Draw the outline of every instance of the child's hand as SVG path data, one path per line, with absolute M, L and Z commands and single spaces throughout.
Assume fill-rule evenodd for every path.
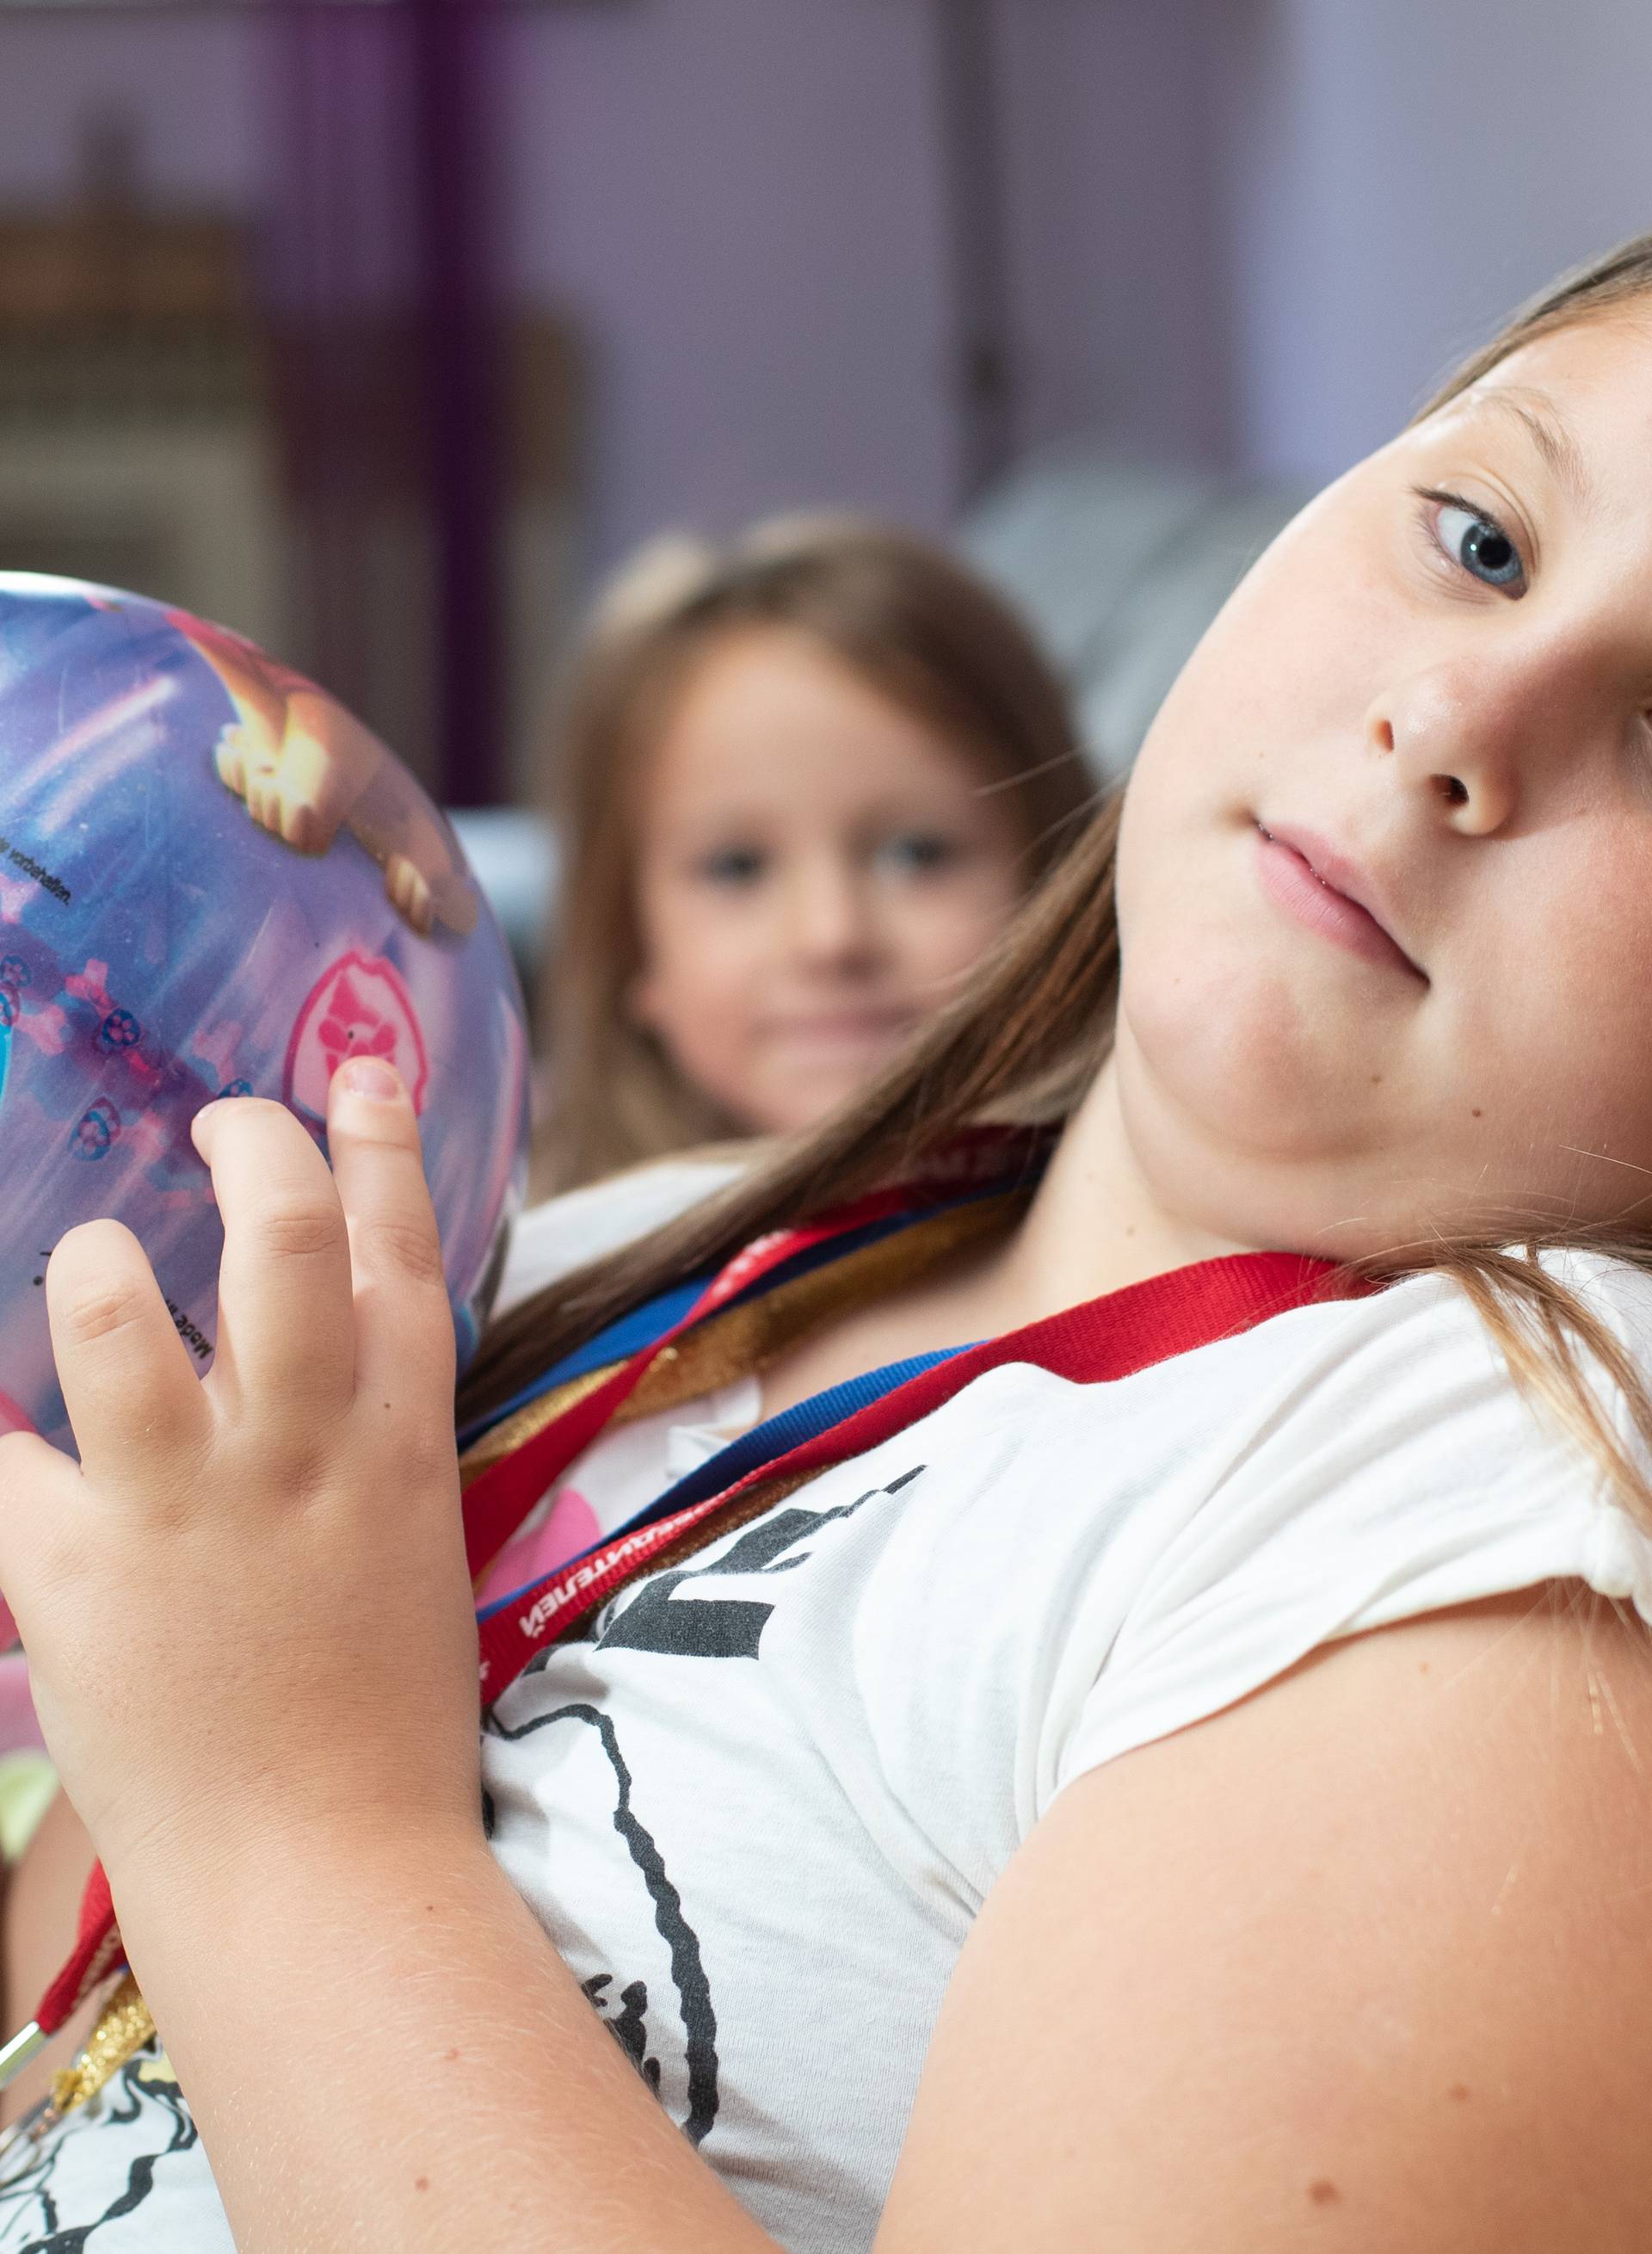
M 414 1115 L 388 1068 L 362 1059 L 336 1075 L 328 1126 L 333 1174 L 298 1122 L 276 1104 L 242 1098 L 209 1106 L 195 1124 L 225 1223 L 216 1362 L 200 1381 L 137 1242 L 113 1221 L 73 1229 L 52 1254 L 46 1284 L 55 1353 L 81 1465 L 29 1435 L 0 1439 L 0 1582 L 19 1620 L 48 1746 L 120 1895 L 123 1880 L 161 1880 L 268 1858 L 302 1827 L 478 1828 L 476 1657 L 461 1535 L 452 1421 L 452 1332 Z

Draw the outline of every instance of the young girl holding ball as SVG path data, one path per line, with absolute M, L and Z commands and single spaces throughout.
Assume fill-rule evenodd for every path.
M 1644 2244 L 1652 2173 L 1638 2098 L 1652 2076 L 1652 237 L 1563 284 L 1273 544 L 1187 664 L 1130 781 L 961 997 L 869 1092 L 655 1237 L 506 1315 L 468 1380 L 465 1536 L 444 1393 L 450 1337 L 410 1110 L 393 1087 L 339 1075 L 330 1178 L 304 1132 L 269 1106 L 211 1110 L 200 1130 L 227 1224 L 220 1360 L 199 1383 L 131 1240 L 102 1225 L 64 1240 L 48 1287 L 80 1468 L 25 1437 L 0 1442 L 0 1578 L 24 1627 L 51 1747 L 106 1868 L 129 1956 L 161 2032 L 8 2165 L 0 2246 L 151 2250 L 488 2247 L 691 2254 L 1030 2248 L 1613 2254 Z M 594 1558 L 472 1621 L 466 1575 L 559 1462 L 600 1483 L 652 1461 L 651 1501 Z M 739 1378 L 759 1421 L 729 1437 L 704 1404 Z

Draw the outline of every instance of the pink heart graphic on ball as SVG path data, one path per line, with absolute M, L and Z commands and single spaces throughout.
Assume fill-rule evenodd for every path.
M 394 1066 L 410 1092 L 416 1112 L 422 1109 L 429 1071 L 427 1052 L 412 1000 L 398 972 L 388 961 L 352 950 L 332 963 L 311 990 L 295 1023 L 285 1059 L 284 1100 L 318 1122 L 325 1119 L 329 1083 L 338 1067 L 351 1056 L 381 1056 Z

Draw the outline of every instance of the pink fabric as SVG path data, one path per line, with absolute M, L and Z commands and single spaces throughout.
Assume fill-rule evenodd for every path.
M 0 1754 L 45 1749 L 31 1693 L 27 1662 L 21 1651 L 0 1654 Z M 4 1619 L 10 1623 L 9 1611 Z
M 543 1522 L 529 1534 L 520 1536 L 507 1545 L 486 1576 L 478 1592 L 478 1604 L 489 1603 L 550 1573 L 567 1559 L 596 1544 L 603 1531 L 590 1502 L 576 1489 L 567 1486 L 559 1491 Z

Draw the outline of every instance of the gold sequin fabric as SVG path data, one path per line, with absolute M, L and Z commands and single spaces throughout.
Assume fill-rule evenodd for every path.
M 913 1280 L 962 1246 L 1005 1226 L 1026 1205 L 1025 1193 L 1009 1193 L 950 1208 L 814 1270 L 787 1284 L 710 1317 L 660 1354 L 610 1421 L 615 1426 L 676 1407 L 760 1370 L 810 1331 L 852 1305 L 872 1301 L 897 1284 Z M 466 1485 L 531 1438 L 606 1381 L 618 1362 L 582 1375 L 536 1397 L 481 1436 L 465 1453 L 460 1469 Z
M 97 2093 L 119 2068 L 156 2035 L 155 2023 L 134 1978 L 129 1972 L 115 1989 L 85 2048 L 73 2067 L 54 2076 L 52 2087 L 52 2108 L 60 2116 L 68 2113 Z

